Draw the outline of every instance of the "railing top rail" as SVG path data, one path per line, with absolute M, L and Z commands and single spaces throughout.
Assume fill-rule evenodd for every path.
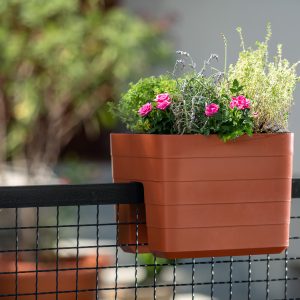
M 134 204 L 143 203 L 144 199 L 143 183 L 133 182 L 131 183 L 87 184 L 79 185 L 48 185 L 24 186 L 0 187 L 0 208 L 13 208 L 36 207 L 72 206 L 81 205 L 98 205 L 121 204 Z M 292 186 L 292 198 L 300 198 L 300 179 L 293 179 Z
M 132 183 L 98 184 L 70 185 L 48 185 L 26 186 L 0 187 L 0 208 L 13 208 L 36 207 L 70 206 L 81 205 L 92 205 L 123 204 L 130 204 L 143 203 L 144 199 L 143 190 L 143 186 L 141 183 L 133 182 Z

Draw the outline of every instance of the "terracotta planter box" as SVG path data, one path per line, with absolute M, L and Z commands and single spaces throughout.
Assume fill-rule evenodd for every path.
M 119 226 L 118 243 L 125 252 L 134 253 L 137 251 L 139 253 L 149 253 L 150 251 L 147 245 L 142 244 L 148 244 L 147 228 L 145 224 L 139 224 L 138 226 L 134 223 L 145 223 L 146 219 L 145 208 L 145 204 L 138 205 L 124 204 L 116 206 L 116 210 L 119 215 L 119 223 L 121 223 Z M 114 180 L 114 182 L 125 182 L 123 181 Z M 138 236 L 138 245 L 136 245 L 137 238 Z M 138 213 L 136 212 L 138 208 Z M 136 234 L 138 230 L 138 235 Z
M 111 142 L 113 169 L 113 177 L 115 181 L 138 181 L 144 184 L 146 218 L 149 250 L 158 256 L 170 258 L 179 258 L 278 253 L 288 247 L 290 214 L 293 146 L 293 133 L 281 134 L 257 134 L 251 137 L 245 136 L 233 141 L 224 143 L 216 136 L 186 135 L 115 134 L 111 134 Z
M 76 258 L 59 258 L 59 269 L 67 269 L 64 271 L 59 271 L 58 280 L 58 290 L 60 293 L 58 297 L 59 300 L 70 300 L 76 298 L 76 292 L 69 292 L 76 290 Z M 33 294 L 31 295 L 18 296 L 18 299 L 23 300 L 32 300 L 36 299 L 35 295 L 36 289 L 36 263 L 34 262 L 18 261 L 18 294 Z M 38 299 L 45 300 L 51 300 L 56 299 L 55 290 L 56 292 L 56 261 L 53 260 L 48 262 L 39 262 L 38 267 L 38 271 L 47 270 L 55 270 L 50 272 L 38 272 L 38 293 L 46 293 L 38 295 Z M 96 256 L 92 255 L 88 256 L 80 257 L 78 263 L 78 268 L 87 268 L 78 272 L 78 290 L 96 290 Z M 14 273 L 16 269 L 15 260 L 12 256 L 2 255 L 0 258 L 0 272 L 8 272 L 12 274 L 4 274 L 0 275 L 0 294 L 9 294 L 13 295 L 17 292 L 15 288 L 16 282 L 16 276 Z M 96 291 L 78 292 L 78 300 L 96 300 Z M 109 264 L 109 260 L 102 257 L 99 260 L 99 267 Z M 16 299 L 16 296 L 8 296 L 2 299 L 11 300 Z M 66 293 L 62 293 L 65 291 L 70 291 Z M 71 268 L 74 270 L 67 270 Z

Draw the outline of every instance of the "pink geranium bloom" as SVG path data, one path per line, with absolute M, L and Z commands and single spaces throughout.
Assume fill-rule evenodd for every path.
M 229 106 L 230 106 L 231 109 L 233 109 L 238 106 L 238 102 L 236 98 L 234 97 L 232 97 L 232 99 Z
M 171 98 L 169 94 L 167 93 L 160 93 L 162 94 L 158 94 L 155 99 L 156 103 L 157 101 L 158 103 L 168 101 L 166 102 L 171 102 Z
M 161 110 L 165 110 L 166 108 L 170 106 L 171 102 L 171 98 L 169 94 L 167 93 L 162 93 L 157 95 L 154 101 L 158 102 L 156 107 Z
M 143 105 L 138 111 L 139 115 L 143 117 L 149 114 L 152 110 L 152 105 L 151 103 L 147 103 Z
M 162 101 L 164 102 L 158 102 L 156 107 L 161 110 L 165 110 L 169 105 L 170 107 L 171 102 L 167 101 Z
M 232 97 L 232 99 L 229 106 L 230 106 L 231 109 L 235 109 L 233 108 L 237 107 L 237 109 L 242 110 L 246 109 L 250 109 L 250 103 L 251 103 L 249 99 L 242 95 L 240 95 L 236 97 Z
M 213 116 L 214 115 L 218 112 L 219 108 L 219 105 L 215 104 L 216 103 L 213 103 L 206 105 L 205 110 L 205 115 L 209 117 Z

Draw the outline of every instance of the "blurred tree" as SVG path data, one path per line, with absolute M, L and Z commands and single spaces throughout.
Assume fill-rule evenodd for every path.
M 33 0 L 0 0 L 0 7 L 0 162 L 9 159 L 25 158 L 32 173 L 40 163 L 51 165 L 55 164 L 62 147 L 66 145 L 83 124 L 87 132 L 98 132 L 100 124 L 109 124 L 111 120 L 103 105 L 109 99 L 116 99 L 122 83 L 126 82 L 134 74 L 139 76 L 153 65 L 158 65 L 169 57 L 170 46 L 163 38 L 163 32 L 156 26 L 145 22 L 119 8 L 108 9 L 113 2 L 96 0 L 53 0 L 49 1 Z

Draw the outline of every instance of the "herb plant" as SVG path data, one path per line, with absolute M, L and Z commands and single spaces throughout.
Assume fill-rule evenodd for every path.
M 177 51 L 181 58 L 176 61 L 173 73 L 156 77 L 143 78 L 135 84 L 131 84 L 129 90 L 123 96 L 116 110 L 122 121 L 126 124 L 128 129 L 137 133 L 174 134 L 201 134 L 205 135 L 216 134 L 224 141 L 232 140 L 245 134 L 251 135 L 256 132 L 270 132 L 287 131 L 288 115 L 292 104 L 293 96 L 297 80 L 296 67 L 298 63 L 291 65 L 287 60 L 282 58 L 281 44 L 278 48 L 278 52 L 273 62 L 268 62 L 268 42 L 271 36 L 271 30 L 269 25 L 265 42 L 257 42 L 257 49 L 245 48 L 241 29 L 237 29 L 241 38 L 242 50 L 236 63 L 229 66 L 228 73 L 225 62 L 224 73 L 210 66 L 218 58 L 214 53 L 204 64 L 201 70 L 197 71 L 196 65 L 191 57 L 187 52 Z M 227 54 L 227 42 L 225 38 L 225 51 Z
M 252 106 L 252 110 L 255 114 L 253 132 L 268 132 L 287 131 L 288 123 L 288 118 L 291 107 L 293 103 L 293 95 L 298 79 L 296 72 L 296 68 L 299 62 L 291 65 L 287 59 L 282 58 L 282 45 L 277 45 L 277 54 L 272 61 L 269 61 L 268 47 L 268 43 L 271 37 L 271 28 L 269 24 L 267 27 L 267 34 L 264 42 L 256 42 L 257 49 L 246 48 L 241 28 L 236 29 L 240 35 L 242 51 L 239 54 L 239 58 L 235 64 L 230 65 L 224 81 L 225 85 L 225 93 L 231 93 L 228 89 L 234 81 L 238 81 L 242 88 L 240 92 L 251 99 Z

